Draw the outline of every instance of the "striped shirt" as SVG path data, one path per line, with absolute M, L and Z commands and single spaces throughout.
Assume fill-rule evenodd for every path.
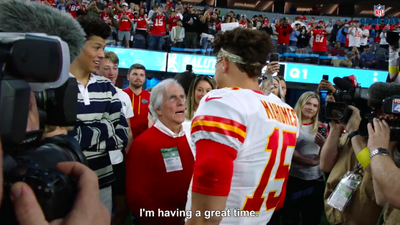
M 97 174 L 99 181 L 100 189 L 110 186 L 115 179 L 111 163 L 108 152 L 117 149 L 122 149 L 127 145 L 128 135 L 128 125 L 124 116 L 121 110 L 122 106 L 115 88 L 110 81 L 106 78 L 92 74 L 86 87 L 78 81 L 78 99 L 77 122 L 74 130 L 67 134 L 74 137 L 80 144 L 80 146 L 87 159 L 89 167 Z

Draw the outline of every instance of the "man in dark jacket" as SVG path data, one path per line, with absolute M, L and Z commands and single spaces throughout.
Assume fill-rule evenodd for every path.
M 339 20 L 338 19 L 334 25 L 333 25 L 330 35 L 329 43 L 330 41 L 331 46 L 334 46 L 337 40 L 336 39 L 339 28 L 340 30 L 341 25 L 341 21 Z
M 193 5 L 189 5 L 188 9 L 189 11 L 188 13 L 184 15 L 183 21 L 183 25 L 185 29 L 185 36 L 184 40 L 185 48 L 190 48 L 195 49 L 197 46 L 197 42 L 199 34 L 197 33 L 199 32 L 201 23 L 198 16 L 195 11 L 193 7 Z

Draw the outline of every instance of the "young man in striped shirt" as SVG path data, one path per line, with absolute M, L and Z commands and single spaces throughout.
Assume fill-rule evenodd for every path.
M 77 123 L 74 130 L 67 133 L 77 139 L 88 161 L 89 167 L 96 172 L 99 180 L 100 192 L 100 199 L 110 212 L 112 207 L 112 194 L 111 185 L 115 178 L 113 173 L 113 169 L 108 152 L 117 149 L 122 149 L 127 145 L 128 137 L 128 125 L 124 116 L 121 110 L 122 106 L 115 88 L 109 79 L 99 76 L 93 74 L 97 69 L 101 60 L 104 58 L 105 39 L 110 36 L 111 31 L 109 26 L 103 22 L 100 18 L 81 17 L 77 19 L 83 28 L 86 34 L 86 39 L 84 47 L 80 55 L 73 62 L 70 67 L 70 73 L 78 80 L 78 102 Z

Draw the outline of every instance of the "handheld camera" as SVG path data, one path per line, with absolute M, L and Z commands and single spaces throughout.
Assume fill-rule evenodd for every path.
M 10 188 L 15 182 L 24 181 L 32 188 L 47 220 L 51 221 L 55 219 L 65 217 L 70 211 L 73 205 L 77 189 L 75 181 L 66 175 L 56 171 L 55 166 L 60 162 L 75 161 L 87 164 L 86 159 L 81 150 L 78 142 L 73 138 L 69 138 L 65 135 L 59 135 L 42 140 L 45 126 L 74 126 L 76 120 L 77 98 L 77 82 L 75 78 L 69 76 L 69 70 L 70 58 L 68 45 L 59 38 L 42 34 L 6 33 L 0 33 L 0 62 L 1 66 L 0 77 L 0 133 L 3 143 L 4 155 L 3 160 L 4 182 L 4 196 L 0 211 L 0 220 L 5 224 L 17 224 L 13 210 L 13 206 L 9 196 Z M 29 109 L 31 91 L 34 91 L 40 116 L 41 130 L 26 132 Z

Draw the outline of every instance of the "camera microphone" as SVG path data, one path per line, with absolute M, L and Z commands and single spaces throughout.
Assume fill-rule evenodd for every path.
M 19 0 L 4 0 L 0 2 L 0 21 L 8 21 L 5 23 L 0 23 L 0 32 L 31 33 L 42 33 L 53 36 L 58 36 L 65 42 L 68 44 L 70 56 L 70 63 L 72 63 L 77 56 L 79 56 L 86 40 L 86 35 L 79 23 L 68 14 L 62 12 L 57 9 L 53 8 L 41 3 L 35 2 L 26 2 Z
M 339 77 L 335 77 L 333 80 L 334 83 L 339 89 L 344 90 L 350 90 L 354 89 L 353 85 L 348 81 L 344 79 Z
M 393 96 L 400 96 L 400 84 L 394 83 L 393 83 L 376 82 L 371 85 L 369 89 L 369 96 L 368 105 L 373 106 L 382 104 L 382 101 L 387 98 Z

